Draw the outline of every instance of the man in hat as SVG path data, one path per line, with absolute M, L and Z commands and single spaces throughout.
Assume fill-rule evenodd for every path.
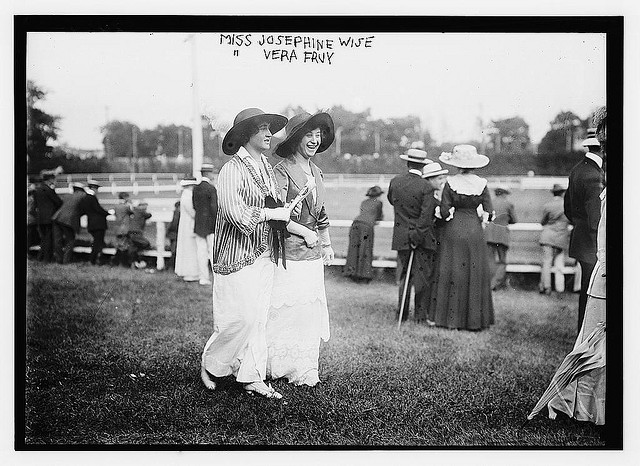
M 552 188 L 553 198 L 543 206 L 543 215 L 541 221 L 543 228 L 539 241 L 543 251 L 543 259 L 539 289 L 540 293 L 549 295 L 551 292 L 551 275 L 552 265 L 556 272 L 556 278 L 564 266 L 564 251 L 568 248 L 570 232 L 569 228 L 569 221 L 564 213 L 564 206 L 563 195 L 567 189 L 558 184 L 554 184 Z M 564 292 L 564 280 L 556 279 L 555 284 L 557 292 Z
M 398 314 L 403 309 L 402 319 L 407 320 L 410 290 L 413 285 L 415 289 L 415 318 L 419 321 L 426 321 L 428 316 L 428 307 L 431 296 L 432 275 L 435 269 L 435 254 L 437 247 L 433 222 L 437 201 L 434 196 L 434 189 L 422 176 L 424 166 L 433 162 L 427 158 L 427 153 L 419 149 L 409 149 L 406 154 L 401 154 L 400 158 L 407 161 L 408 172 L 391 179 L 387 195 L 388 202 L 394 207 L 394 227 L 392 239 L 392 250 L 397 251 L 397 263 L 396 276 L 399 287 L 399 301 Z M 409 283 L 404 304 L 402 302 L 405 279 L 409 273 Z M 412 268 L 408 270 L 412 250 L 414 254 Z
M 202 177 L 199 184 L 193 187 L 193 205 L 195 212 L 195 222 L 194 231 L 196 235 L 196 240 L 199 275 L 199 285 L 211 285 L 209 261 L 212 257 L 213 245 L 213 235 L 215 230 L 215 226 L 218 207 L 216 188 L 212 185 L 211 178 L 213 174 L 213 165 L 208 163 L 202 163 L 201 170 Z
M 596 240 L 598 224 L 600 219 L 600 194 L 603 189 L 603 164 L 605 156 L 594 129 L 589 129 L 587 138 L 582 144 L 588 149 L 582 160 L 570 170 L 568 187 L 564 200 L 564 214 L 574 226 L 571 235 L 569 249 L 569 256 L 575 258 L 579 263 L 582 271 L 578 313 L 578 328 L 580 328 L 583 320 L 587 297 L 587 291 L 591 275 L 596 263 Z
M 75 182 L 71 184 L 73 193 L 63 201 L 62 205 L 55 213 L 52 218 L 54 226 L 54 231 L 55 255 L 58 263 L 66 264 L 71 261 L 76 234 L 80 231 L 80 218 L 84 213 L 84 204 L 87 194 L 82 183 Z
M 510 191 L 505 187 L 497 187 L 494 191 L 495 197 L 493 200 L 493 204 L 495 215 L 492 221 L 487 224 L 484 230 L 485 240 L 488 246 L 489 258 L 489 264 L 494 263 L 491 284 L 492 291 L 506 286 L 506 276 L 507 254 L 510 243 L 510 231 L 508 225 L 513 224 L 517 222 L 513 203 L 508 198 Z
M 41 248 L 38 257 L 39 260 L 46 262 L 52 262 L 54 253 L 54 238 L 52 218 L 55 213 L 62 205 L 63 201 L 55 191 L 55 174 L 43 172 L 41 175 L 41 181 L 36 187 L 32 194 L 33 198 L 33 211 L 38 233 L 40 237 L 40 242 Z
M 435 211 L 439 212 L 442 196 L 442 192 L 447 180 L 448 169 L 443 169 L 439 163 L 434 162 L 424 166 L 422 172 L 422 178 L 428 182 L 433 190 L 433 196 L 435 199 Z M 426 208 L 418 222 L 419 225 L 418 230 L 427 230 L 432 229 L 436 240 L 436 245 L 439 245 L 440 231 L 445 221 L 430 214 L 429 209 Z M 439 247 L 435 252 L 434 268 L 430 282 L 429 299 L 427 322 L 428 326 L 435 326 L 435 307 L 432 303 L 438 276 Z
M 110 214 L 100 204 L 97 198 L 96 194 L 100 186 L 98 182 L 94 180 L 89 180 L 85 191 L 89 195 L 84 198 L 83 210 L 87 216 L 87 229 L 93 238 L 92 245 L 92 250 L 90 256 L 90 264 L 99 265 L 103 254 L 102 251 L 105 246 L 105 233 L 107 229 L 107 222 L 106 217 Z

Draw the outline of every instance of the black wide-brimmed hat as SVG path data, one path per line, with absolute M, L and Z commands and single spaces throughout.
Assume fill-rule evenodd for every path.
M 321 141 L 316 153 L 320 153 L 324 151 L 333 143 L 335 136 L 334 124 L 332 118 L 328 113 L 324 112 L 317 113 L 313 115 L 305 112 L 291 117 L 286 126 L 286 136 L 284 140 L 277 145 L 274 152 L 281 157 L 287 157 L 295 153 L 295 146 L 307 132 L 320 127 L 322 134 Z
M 381 187 L 376 185 L 368 189 L 366 196 L 371 197 L 377 197 L 383 194 L 385 192 L 380 188 Z
M 281 115 L 275 114 L 268 114 L 257 108 L 248 108 L 243 110 L 235 117 L 233 125 L 226 134 L 223 140 L 222 148 L 224 153 L 228 155 L 232 155 L 236 153 L 240 147 L 241 142 L 248 129 L 252 127 L 256 127 L 261 123 L 269 123 L 271 133 L 274 134 L 281 130 L 287 123 L 287 118 Z
M 494 191 L 495 195 L 499 196 L 507 194 L 505 195 L 507 195 L 511 193 L 511 192 L 507 187 L 503 186 L 499 186 L 494 189 Z

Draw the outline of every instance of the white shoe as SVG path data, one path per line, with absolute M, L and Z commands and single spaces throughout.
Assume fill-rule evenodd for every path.
M 200 285 L 212 285 L 212 282 L 210 280 L 200 279 L 199 282 Z
M 260 381 L 261 382 L 255 382 L 248 384 L 244 385 L 245 394 L 252 395 L 256 394 L 267 398 L 282 399 L 282 395 L 278 392 L 273 389 L 270 384 L 266 385 L 264 382 Z

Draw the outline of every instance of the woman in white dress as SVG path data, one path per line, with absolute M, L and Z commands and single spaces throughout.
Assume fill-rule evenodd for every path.
M 267 114 L 257 108 L 248 108 L 239 113 L 223 141 L 223 151 L 232 157 L 222 168 L 218 176 L 218 211 L 213 249 L 213 332 L 206 344 L 201 358 L 201 376 L 206 388 L 215 389 L 217 385 L 211 377 L 234 376 L 237 382 L 242 383 L 247 393 L 277 399 L 283 397 L 264 381 L 266 377 L 267 352 L 265 329 L 273 285 L 273 278 L 278 258 L 271 250 L 272 226 L 274 222 L 286 223 L 292 211 L 284 207 L 266 208 L 265 204 L 277 203 L 279 196 L 274 173 L 263 152 L 270 148 L 271 135 L 286 126 L 287 118 L 281 115 Z
M 325 151 L 334 140 L 334 125 L 329 113 L 320 113 L 313 115 L 305 113 L 292 117 L 286 128 L 286 138 L 275 148 L 275 154 L 285 158 L 273 168 L 281 191 L 281 197 L 290 203 L 312 178 L 315 182 L 315 187 L 301 203 L 302 208 L 294 210 L 287 228 L 291 235 L 285 240 L 286 270 L 281 262 L 276 269 L 272 296 L 266 331 L 268 351 L 267 374 L 274 379 L 285 377 L 292 384 L 314 386 L 319 382 L 318 365 L 320 340 L 328 341 L 330 335 L 328 312 L 324 281 L 324 264 L 330 264 L 334 257 L 329 235 L 329 223 L 324 204 L 325 192 L 321 170 L 310 160 L 318 153 Z
M 193 188 L 197 183 L 195 177 L 187 176 L 180 183 L 183 189 L 180 200 L 180 218 L 178 226 L 178 231 L 176 248 L 175 269 L 175 273 L 185 281 L 189 282 L 198 281 L 199 277 L 198 272 L 198 267 L 196 241 L 194 230 L 195 214 L 192 200 Z

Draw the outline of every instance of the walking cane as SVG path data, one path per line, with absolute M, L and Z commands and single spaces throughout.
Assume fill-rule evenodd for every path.
M 404 286 L 403 290 L 402 299 L 399 315 L 397 329 L 399 330 L 400 328 L 406 299 L 410 277 L 414 255 L 415 249 L 412 249 L 410 255 L 407 272 L 405 278 Z

